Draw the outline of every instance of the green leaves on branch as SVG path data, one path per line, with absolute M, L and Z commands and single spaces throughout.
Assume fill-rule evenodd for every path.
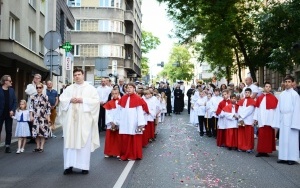
M 172 48 L 168 63 L 166 63 L 163 69 L 160 73 L 160 76 L 164 77 L 173 82 L 177 80 L 192 80 L 194 75 L 193 71 L 194 69 L 194 65 L 190 62 L 191 56 L 186 46 L 176 45 Z M 172 65 L 177 63 L 178 61 L 179 65 L 178 66 Z

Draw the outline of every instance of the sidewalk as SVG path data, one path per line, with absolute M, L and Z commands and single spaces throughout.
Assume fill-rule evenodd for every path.
M 12 138 L 11 143 L 14 143 L 18 141 L 18 139 L 19 138 L 15 137 L 15 132 L 17 121 L 15 120 L 13 120 L 12 134 Z M 5 145 L 5 134 L 6 136 L 5 128 L 5 124 L 3 124 L 2 129 L 0 143 L 0 147 L 6 146 Z M 56 125 L 56 129 L 59 129 L 57 128 L 61 127 L 61 125 L 55 124 Z

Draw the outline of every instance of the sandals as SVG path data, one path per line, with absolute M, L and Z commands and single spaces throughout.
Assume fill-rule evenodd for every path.
M 41 149 L 36 148 L 36 149 L 33 150 L 33 152 L 37 152 L 41 153 L 45 150 Z

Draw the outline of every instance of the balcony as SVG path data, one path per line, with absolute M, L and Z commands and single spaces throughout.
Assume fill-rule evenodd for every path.
M 129 44 L 133 46 L 134 46 L 134 40 L 132 35 L 126 34 L 125 37 L 125 44 Z
M 128 20 L 133 22 L 134 24 L 134 18 L 133 11 L 129 10 L 127 10 L 125 11 L 124 20 Z

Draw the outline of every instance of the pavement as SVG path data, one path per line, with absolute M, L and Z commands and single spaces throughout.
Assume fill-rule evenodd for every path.
M 278 152 L 273 152 L 269 158 L 257 158 L 254 153 L 249 154 L 244 152 L 230 151 L 228 149 L 216 146 L 216 140 L 205 136 L 200 137 L 196 127 L 189 124 L 189 116 L 186 110 L 180 115 L 166 116 L 165 122 L 158 125 L 158 134 L 156 140 L 143 149 L 143 159 L 136 161 L 120 161 L 115 158 L 104 158 L 103 151 L 105 133 L 101 131 L 100 136 L 101 147 L 91 154 L 91 167 L 89 175 L 81 175 L 80 171 L 68 176 L 63 175 L 63 145 L 62 130 L 60 126 L 55 132 L 58 138 L 49 138 L 45 145 L 45 151 L 42 153 L 34 153 L 31 151 L 35 148 L 35 144 L 26 144 L 25 153 L 19 154 L 14 153 L 17 144 L 13 143 L 11 147 L 13 153 L 9 154 L 4 153 L 4 147 L 0 147 L 0 188 L 6 188 L 41 187 L 45 188 L 62 187 L 79 188 L 83 187 L 108 188 L 154 188 L 211 187 L 265 187 L 280 188 L 284 187 L 295 188 L 300 188 L 300 171 L 299 164 L 290 166 L 285 164 L 277 164 Z

